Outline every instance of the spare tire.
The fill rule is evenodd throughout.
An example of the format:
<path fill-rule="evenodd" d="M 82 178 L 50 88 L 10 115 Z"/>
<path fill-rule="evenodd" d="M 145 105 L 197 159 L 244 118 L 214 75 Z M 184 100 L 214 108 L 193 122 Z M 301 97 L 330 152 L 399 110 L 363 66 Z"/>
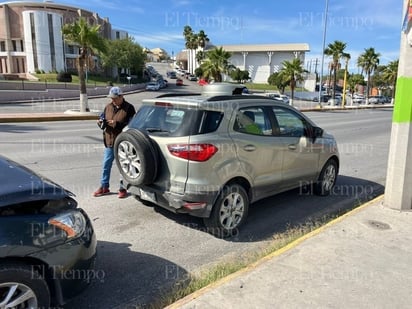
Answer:
<path fill-rule="evenodd" d="M 158 151 L 153 142 L 148 135 L 139 130 L 131 129 L 130 130 L 123 132 L 117 136 L 114 145 L 114 151 L 116 163 L 123 178 L 129 183 L 138 186 L 153 183 L 157 175 L 158 165 Z"/>

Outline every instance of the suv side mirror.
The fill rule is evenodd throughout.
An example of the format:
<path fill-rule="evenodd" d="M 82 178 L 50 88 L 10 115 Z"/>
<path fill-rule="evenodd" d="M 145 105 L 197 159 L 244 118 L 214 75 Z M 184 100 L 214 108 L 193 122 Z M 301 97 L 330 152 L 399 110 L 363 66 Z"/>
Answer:
<path fill-rule="evenodd" d="M 317 139 L 315 138 L 319 138 L 323 136 L 323 134 L 324 130 L 321 128 L 317 127 L 313 127 L 313 133 L 312 138 L 313 136 L 313 141 L 314 141 Z"/>

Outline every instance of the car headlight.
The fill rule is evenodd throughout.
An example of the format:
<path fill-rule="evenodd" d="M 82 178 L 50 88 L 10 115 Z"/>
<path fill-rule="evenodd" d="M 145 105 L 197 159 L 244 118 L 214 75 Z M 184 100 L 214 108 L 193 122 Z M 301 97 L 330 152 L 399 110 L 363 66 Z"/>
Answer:
<path fill-rule="evenodd" d="M 86 221 L 82 213 L 78 211 L 71 211 L 64 213 L 60 214 L 50 219 L 49 219 L 48 223 L 61 230 L 66 233 L 68 239 L 74 238 L 82 235 L 85 229 L 86 225 Z"/>

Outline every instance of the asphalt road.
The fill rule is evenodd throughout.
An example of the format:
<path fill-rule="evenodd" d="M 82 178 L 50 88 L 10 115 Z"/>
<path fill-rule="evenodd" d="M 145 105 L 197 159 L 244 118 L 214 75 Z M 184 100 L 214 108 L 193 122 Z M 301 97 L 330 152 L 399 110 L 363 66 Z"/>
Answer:
<path fill-rule="evenodd" d="M 92 219 L 98 239 L 98 258 L 93 285 L 81 295 L 65 306 L 65 308 L 134 308 L 148 305 L 165 291 L 169 290 L 178 280 L 186 278 L 189 273 L 197 273 L 220 261 L 232 259 L 265 246 L 272 236 L 289 228 L 355 207 L 361 203 L 383 193 L 385 179 L 390 136 L 392 109 L 375 110 L 312 112 L 307 114 L 319 125 L 336 136 L 341 155 L 341 167 L 337 185 L 332 195 L 327 197 L 318 197 L 301 190 L 295 190 L 258 202 L 252 207 L 247 221 L 238 235 L 229 239 L 218 239 L 205 232 L 201 220 L 189 216 L 172 214 L 157 207 L 143 205 L 131 197 L 120 201 L 115 194 L 98 198 L 91 197 L 92 192 L 98 187 L 103 149 L 101 134 L 94 121 L 71 121 L 59 122 L 0 124 L 0 152 L 20 162 L 74 191 L 80 206 L 86 210 Z M 116 190 L 118 173 L 115 167 L 112 174 L 112 189 Z"/>

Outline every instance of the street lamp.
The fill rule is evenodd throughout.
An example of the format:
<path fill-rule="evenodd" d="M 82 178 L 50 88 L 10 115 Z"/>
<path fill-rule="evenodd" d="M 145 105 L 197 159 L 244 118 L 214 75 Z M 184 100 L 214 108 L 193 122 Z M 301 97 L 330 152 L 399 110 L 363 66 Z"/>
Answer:
<path fill-rule="evenodd" d="M 326 55 L 324 55 L 326 39 L 327 20 L 328 14 L 328 10 L 329 0 L 326 0 L 325 9 L 324 25 L 323 36 L 322 55 L 321 66 L 319 84 L 319 106 L 321 109 L 322 105 L 321 101 L 322 87 L 322 83 L 323 83 L 322 79 L 323 75 L 324 57 Z"/>

